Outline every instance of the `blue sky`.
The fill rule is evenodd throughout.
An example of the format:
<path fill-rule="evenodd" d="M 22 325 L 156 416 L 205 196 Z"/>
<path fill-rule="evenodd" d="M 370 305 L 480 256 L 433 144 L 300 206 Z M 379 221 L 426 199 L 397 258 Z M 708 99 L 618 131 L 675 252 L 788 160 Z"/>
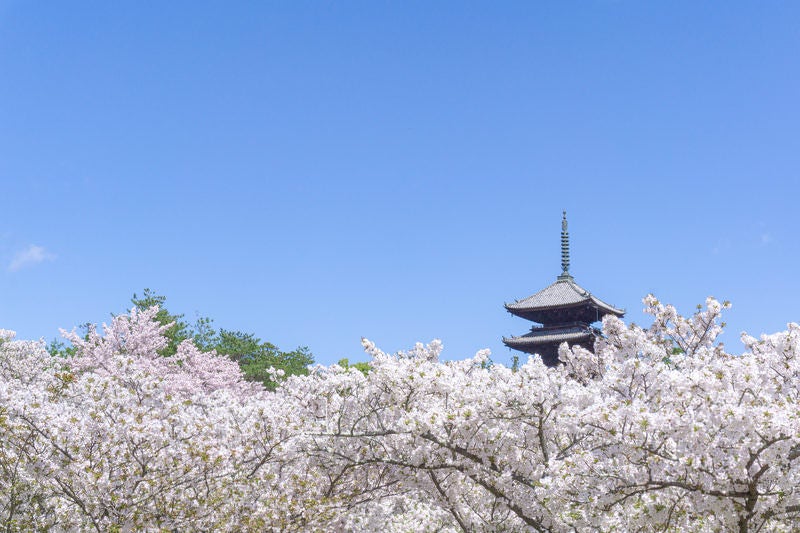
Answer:
<path fill-rule="evenodd" d="M 100 322 L 125 309 L 132 294 L 148 287 L 167 296 L 170 310 L 213 317 L 217 326 L 249 331 L 286 349 L 307 344 L 321 363 L 361 359 L 360 337 L 367 336 L 388 352 L 441 337 L 447 358 L 462 358 L 488 346 L 498 362 L 511 360 L 500 336 L 525 333 L 528 323 L 505 312 L 502 304 L 544 288 L 560 273 L 560 216 L 567 209 L 572 241 L 572 271 L 578 283 L 643 323 L 641 298 L 650 292 L 688 313 L 708 295 L 733 301 L 724 342 L 739 351 L 739 332 L 774 332 L 799 319 L 800 281 L 797 276 L 800 175 L 800 4 L 793 2 L 469 2 L 214 2 L 83 2 L 76 4 L 0 0 L 0 327 L 16 330 L 20 338 L 49 338 L 84 321 Z"/>

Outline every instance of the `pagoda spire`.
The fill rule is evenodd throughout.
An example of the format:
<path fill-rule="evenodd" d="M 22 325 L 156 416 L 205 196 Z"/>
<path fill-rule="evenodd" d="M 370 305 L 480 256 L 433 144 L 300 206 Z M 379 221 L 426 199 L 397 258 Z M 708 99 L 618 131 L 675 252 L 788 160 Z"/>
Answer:
<path fill-rule="evenodd" d="M 566 215 L 566 211 L 563 211 L 562 220 L 561 243 L 561 260 L 562 272 L 558 279 L 573 279 L 569 272 L 570 261 L 569 256 L 569 240 L 568 225 Z"/>

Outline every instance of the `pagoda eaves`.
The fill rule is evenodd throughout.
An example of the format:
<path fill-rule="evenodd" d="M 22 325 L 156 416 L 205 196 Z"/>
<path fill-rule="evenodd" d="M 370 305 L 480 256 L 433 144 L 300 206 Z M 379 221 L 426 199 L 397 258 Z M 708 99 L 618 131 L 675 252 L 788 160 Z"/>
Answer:
<path fill-rule="evenodd" d="M 583 344 L 593 340 L 599 333 L 596 329 L 584 324 L 576 324 L 570 327 L 559 326 L 555 327 L 535 327 L 527 334 L 520 336 L 508 338 L 504 337 L 503 342 L 510 347 L 524 352 L 533 353 L 536 348 L 544 344 L 555 344 L 556 346 L 563 342 L 573 345 L 576 344 Z"/>
<path fill-rule="evenodd" d="M 578 285 L 571 277 L 559 276 L 558 280 L 547 287 L 528 297 L 513 303 L 504 304 L 505 308 L 514 315 L 536 322 L 544 324 L 551 323 L 554 319 L 558 322 L 568 321 L 572 320 L 591 323 L 601 320 L 604 315 L 611 314 L 620 317 L 624 315 L 624 310 L 615 307 L 599 299 Z"/>

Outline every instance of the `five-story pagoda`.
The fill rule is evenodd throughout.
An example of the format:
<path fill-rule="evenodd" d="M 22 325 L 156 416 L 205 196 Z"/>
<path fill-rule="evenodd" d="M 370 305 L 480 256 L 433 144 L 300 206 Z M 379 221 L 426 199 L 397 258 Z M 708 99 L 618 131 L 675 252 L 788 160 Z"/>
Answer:
<path fill-rule="evenodd" d="M 569 272 L 569 235 L 567 229 L 566 211 L 564 211 L 562 221 L 561 246 L 562 272 L 554 283 L 527 298 L 505 305 L 506 310 L 515 315 L 540 324 L 533 326 L 530 332 L 524 335 L 503 339 L 504 344 L 514 349 L 531 354 L 539 354 L 546 365 L 555 367 L 558 363 L 558 348 L 561 343 L 566 342 L 570 345 L 579 345 L 591 351 L 595 340 L 600 334 L 599 330 L 590 324 L 600 321 L 607 313 L 620 317 L 624 316 L 624 311 L 602 301 L 578 285 Z"/>

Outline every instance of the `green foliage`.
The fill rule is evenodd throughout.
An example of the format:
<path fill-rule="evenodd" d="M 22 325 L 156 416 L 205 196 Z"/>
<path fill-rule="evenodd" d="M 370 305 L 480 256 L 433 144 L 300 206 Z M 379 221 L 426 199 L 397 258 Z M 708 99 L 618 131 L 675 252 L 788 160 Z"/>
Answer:
<path fill-rule="evenodd" d="M 210 350 L 215 343 L 217 333 L 212 326 L 213 320 L 207 317 L 198 317 L 192 329 L 192 337 L 194 342 L 197 347 L 204 351 Z"/>
<path fill-rule="evenodd" d="M 365 376 L 370 372 L 371 368 L 370 364 L 367 362 L 363 362 L 349 363 L 349 358 L 343 358 L 338 361 L 338 365 L 345 369 L 353 368 L 362 372 Z"/>
<path fill-rule="evenodd" d="M 268 342 L 263 342 L 253 334 L 236 331 L 229 331 L 221 328 L 212 339 L 212 344 L 218 353 L 227 355 L 233 360 L 241 364 L 242 362 L 260 359 L 276 354 L 278 351 L 277 347 Z"/>
<path fill-rule="evenodd" d="M 210 348 L 215 349 L 218 353 L 226 355 L 239 364 L 247 380 L 262 383 L 266 388 L 273 390 L 278 386 L 269 368 L 284 370 L 286 376 L 295 375 L 304 375 L 308 373 L 307 367 L 313 363 L 314 359 L 307 347 L 299 347 L 295 350 L 290 352 L 282 352 L 274 345 L 268 342 L 263 342 L 253 334 L 221 329 L 213 338 Z"/>
<path fill-rule="evenodd" d="M 46 348 L 50 355 L 56 357 L 65 357 L 73 355 L 75 350 L 73 346 L 68 346 L 62 341 L 58 339 L 53 339 L 48 343 Z"/>

